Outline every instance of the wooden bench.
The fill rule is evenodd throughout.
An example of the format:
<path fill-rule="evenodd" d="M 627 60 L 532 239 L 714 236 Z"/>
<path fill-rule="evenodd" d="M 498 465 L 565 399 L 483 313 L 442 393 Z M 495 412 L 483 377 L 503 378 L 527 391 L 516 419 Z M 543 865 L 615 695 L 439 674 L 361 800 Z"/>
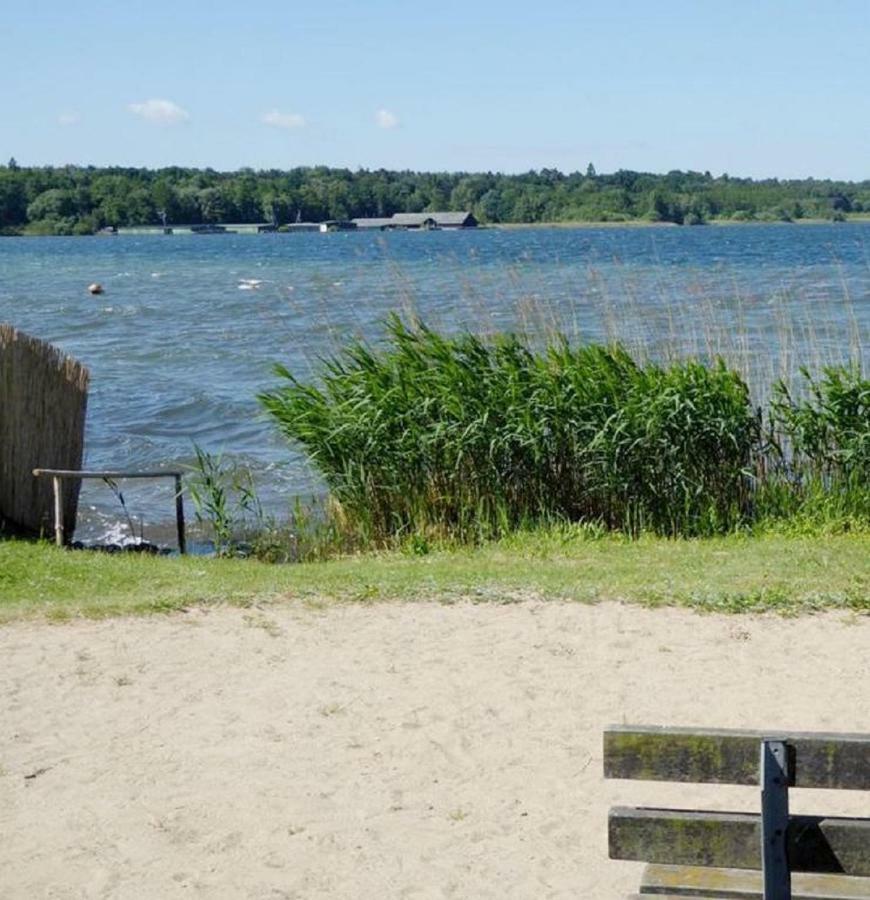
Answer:
<path fill-rule="evenodd" d="M 637 898 L 762 898 L 768 900 L 852 900 L 870 897 L 870 818 L 844 818 L 788 814 L 788 787 L 870 791 L 870 735 L 807 733 L 790 734 L 636 726 L 612 726 L 604 732 L 604 773 L 606 778 L 761 786 L 761 814 L 616 807 L 609 814 L 609 858 L 647 862 Z M 866 809 L 870 815 L 870 793 Z"/>

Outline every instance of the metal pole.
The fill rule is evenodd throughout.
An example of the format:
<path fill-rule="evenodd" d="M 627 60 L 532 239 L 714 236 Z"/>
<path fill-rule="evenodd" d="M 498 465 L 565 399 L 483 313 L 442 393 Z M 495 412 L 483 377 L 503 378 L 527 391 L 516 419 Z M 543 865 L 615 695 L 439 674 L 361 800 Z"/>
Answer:
<path fill-rule="evenodd" d="M 53 476 L 54 511 L 55 540 L 58 547 L 64 546 L 64 534 L 63 511 L 61 478 L 58 476 Z"/>
<path fill-rule="evenodd" d="M 787 853 L 789 813 L 788 790 L 790 779 L 787 744 L 782 740 L 765 740 L 761 741 L 760 760 L 760 770 L 762 821 L 762 862 L 764 893 L 764 900 L 792 900 L 790 870 Z"/>
<path fill-rule="evenodd" d="M 177 532 L 179 551 L 180 555 L 186 555 L 186 541 L 183 503 L 182 482 L 181 475 L 177 474 L 174 476 L 175 482 L 175 496 L 176 514 Z"/>

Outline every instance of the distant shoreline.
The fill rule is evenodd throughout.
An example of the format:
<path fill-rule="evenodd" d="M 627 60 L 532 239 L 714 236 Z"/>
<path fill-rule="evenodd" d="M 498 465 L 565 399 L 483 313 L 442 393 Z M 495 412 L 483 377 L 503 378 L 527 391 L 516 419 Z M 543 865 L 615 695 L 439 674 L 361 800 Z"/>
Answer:
<path fill-rule="evenodd" d="M 487 224 L 481 227 L 510 230 L 519 229 L 570 228 L 678 228 L 749 226 L 772 226 L 852 224 L 870 224 L 870 215 L 854 215 L 846 217 L 843 221 L 835 222 L 828 218 L 803 218 L 786 221 L 711 219 L 697 225 L 682 225 L 672 222 L 656 222 L 640 219 L 621 221 L 589 221 L 585 220 L 523 223 L 497 223 Z"/>
<path fill-rule="evenodd" d="M 828 218 L 804 218 L 789 220 L 747 220 L 711 219 L 695 225 L 683 225 L 665 221 L 655 222 L 642 219 L 633 219 L 622 221 L 595 221 L 585 220 L 509 223 L 481 223 L 478 228 L 486 230 L 556 229 L 617 229 L 621 228 L 640 229 L 715 227 L 772 226 L 803 226 L 843 224 L 870 224 L 870 214 L 848 215 L 843 220 L 835 221 Z M 132 226 L 111 237 L 172 236 L 160 234 L 161 226 Z M 0 237 L 21 237 L 30 238 L 70 236 L 75 237 L 107 237 L 105 233 L 98 232 L 74 235 L 36 234 L 21 231 L 16 233 L 0 231 Z M 227 232 L 229 234 L 257 234 L 251 230 Z M 454 230 L 474 231 L 474 228 Z M 287 234 L 279 231 L 270 233 Z M 176 234 L 185 234 L 179 230 Z"/>

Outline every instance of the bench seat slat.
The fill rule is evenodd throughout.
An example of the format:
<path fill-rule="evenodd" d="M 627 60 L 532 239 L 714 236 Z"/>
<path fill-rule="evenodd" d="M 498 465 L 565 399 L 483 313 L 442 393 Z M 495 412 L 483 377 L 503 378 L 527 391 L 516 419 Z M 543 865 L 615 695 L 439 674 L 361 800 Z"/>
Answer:
<path fill-rule="evenodd" d="M 754 869 L 761 869 L 761 822 L 759 814 L 700 812 L 660 809 L 616 807 L 609 814 L 609 849 L 611 858 L 677 865 Z M 792 816 L 789 821 L 788 854 L 792 871 L 830 872 L 856 876 L 870 876 L 870 819 L 826 818 L 807 816 Z"/>
<path fill-rule="evenodd" d="M 657 900 L 710 900 L 701 895 L 687 894 L 657 894 Z M 628 896 L 628 900 L 649 900 L 651 895 L 647 894 L 632 894 Z"/>
<path fill-rule="evenodd" d="M 651 864 L 646 866 L 641 883 L 641 894 L 645 899 L 654 896 L 659 900 L 665 897 L 693 897 L 732 898 L 736 900 L 763 900 L 763 883 L 761 873 L 757 871 L 728 868 L 710 868 Z M 868 900 L 870 896 L 870 878 L 856 877 L 832 874 L 794 873 L 792 877 L 792 900 Z"/>
<path fill-rule="evenodd" d="M 870 790 L 870 734 L 845 734 L 768 732 L 715 729 L 703 730 L 647 726 L 610 726 L 604 733 L 604 771 L 607 778 L 704 783 L 759 784 L 759 745 L 763 738 L 782 738 L 794 747 L 794 787 L 854 790 Z"/>

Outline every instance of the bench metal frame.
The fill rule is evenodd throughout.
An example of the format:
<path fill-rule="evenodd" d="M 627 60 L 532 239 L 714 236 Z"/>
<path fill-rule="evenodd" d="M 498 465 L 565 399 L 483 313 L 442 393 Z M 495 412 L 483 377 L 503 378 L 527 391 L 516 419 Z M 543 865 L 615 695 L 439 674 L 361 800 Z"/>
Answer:
<path fill-rule="evenodd" d="M 760 744 L 760 766 L 759 781 L 761 785 L 762 861 L 764 900 L 791 900 L 791 874 L 787 853 L 787 836 L 789 821 L 789 805 L 788 790 L 791 779 L 787 742 L 781 740 L 763 739 Z"/>

